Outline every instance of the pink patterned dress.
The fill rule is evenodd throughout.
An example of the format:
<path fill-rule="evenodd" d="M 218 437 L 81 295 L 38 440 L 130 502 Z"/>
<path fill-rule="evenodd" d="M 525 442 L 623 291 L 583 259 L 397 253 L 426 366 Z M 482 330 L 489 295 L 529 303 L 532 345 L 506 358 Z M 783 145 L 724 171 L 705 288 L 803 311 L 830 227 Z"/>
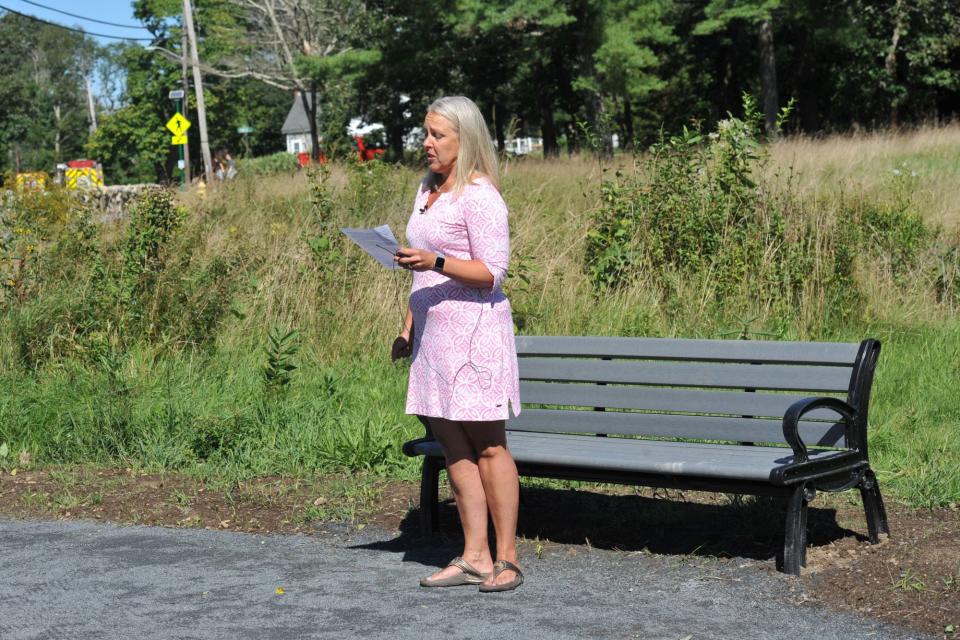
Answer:
<path fill-rule="evenodd" d="M 500 286 L 507 272 L 509 257 L 509 235 L 506 204 L 493 184 L 482 178 L 466 186 L 459 196 L 449 193 L 441 194 L 430 208 L 420 214 L 430 193 L 422 184 L 405 232 L 409 246 L 441 253 L 452 258 L 482 261 L 494 277 L 494 286 L 486 288 L 472 287 L 434 271 L 414 272 L 409 302 L 414 324 L 414 339 L 405 413 L 461 421 L 490 421 L 508 419 L 508 401 L 515 415 L 520 413 L 518 369 L 510 304 Z"/>

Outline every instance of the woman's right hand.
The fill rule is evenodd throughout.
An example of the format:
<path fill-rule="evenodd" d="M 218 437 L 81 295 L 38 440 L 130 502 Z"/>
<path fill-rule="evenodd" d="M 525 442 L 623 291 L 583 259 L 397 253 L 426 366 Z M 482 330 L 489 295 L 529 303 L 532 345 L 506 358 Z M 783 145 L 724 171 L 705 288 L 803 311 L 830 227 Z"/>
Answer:
<path fill-rule="evenodd" d="M 412 326 L 410 332 L 405 332 L 398 336 L 393 343 L 391 350 L 391 360 L 395 361 L 401 358 L 410 357 L 412 354 Z"/>

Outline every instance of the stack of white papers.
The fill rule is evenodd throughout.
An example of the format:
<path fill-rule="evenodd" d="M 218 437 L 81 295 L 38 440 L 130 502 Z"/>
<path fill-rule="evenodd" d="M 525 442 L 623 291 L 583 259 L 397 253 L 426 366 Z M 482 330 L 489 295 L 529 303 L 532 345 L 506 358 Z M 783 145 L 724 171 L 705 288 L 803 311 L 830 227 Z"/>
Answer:
<path fill-rule="evenodd" d="M 399 248 L 399 244 L 389 226 L 385 224 L 372 229 L 362 229 L 344 228 L 340 230 L 383 266 L 391 270 L 400 268 L 393 259 Z"/>

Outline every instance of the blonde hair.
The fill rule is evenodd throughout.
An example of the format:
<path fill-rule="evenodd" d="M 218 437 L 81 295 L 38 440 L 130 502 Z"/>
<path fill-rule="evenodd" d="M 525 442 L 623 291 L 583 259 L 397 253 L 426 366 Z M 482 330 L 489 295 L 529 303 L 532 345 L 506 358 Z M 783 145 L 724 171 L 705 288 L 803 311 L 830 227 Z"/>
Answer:
<path fill-rule="evenodd" d="M 466 185 L 472 182 L 471 178 L 478 174 L 485 177 L 499 190 L 499 175 L 496 153 L 488 128 L 478 107 L 472 100 L 463 96 L 445 96 L 434 101 L 426 110 L 441 116 L 450 122 L 459 139 L 459 148 L 455 171 L 453 193 L 460 194 Z M 426 178 L 427 187 L 434 188 L 439 186 L 439 176 L 431 171 Z"/>

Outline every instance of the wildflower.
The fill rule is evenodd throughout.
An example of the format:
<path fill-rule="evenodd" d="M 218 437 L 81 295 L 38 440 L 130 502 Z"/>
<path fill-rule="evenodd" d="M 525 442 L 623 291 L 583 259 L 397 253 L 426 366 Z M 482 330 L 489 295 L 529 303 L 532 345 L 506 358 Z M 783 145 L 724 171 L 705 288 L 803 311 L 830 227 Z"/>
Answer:
<path fill-rule="evenodd" d="M 894 176 L 898 176 L 901 175 L 901 171 L 898 169 L 893 169 L 892 172 Z"/>

